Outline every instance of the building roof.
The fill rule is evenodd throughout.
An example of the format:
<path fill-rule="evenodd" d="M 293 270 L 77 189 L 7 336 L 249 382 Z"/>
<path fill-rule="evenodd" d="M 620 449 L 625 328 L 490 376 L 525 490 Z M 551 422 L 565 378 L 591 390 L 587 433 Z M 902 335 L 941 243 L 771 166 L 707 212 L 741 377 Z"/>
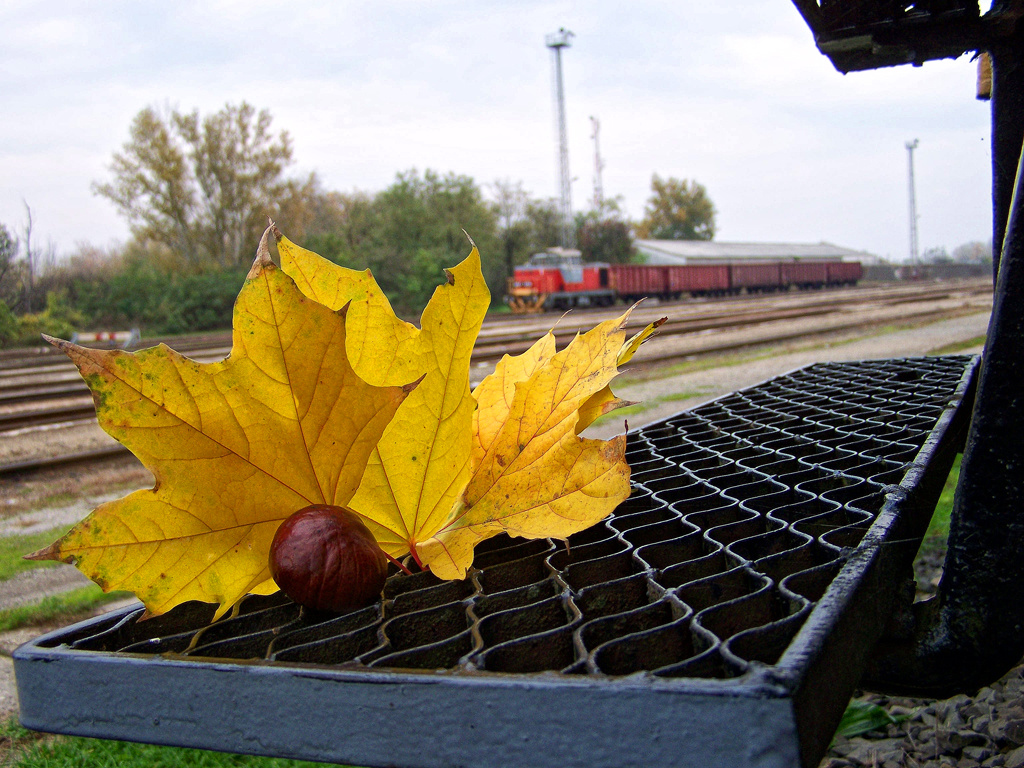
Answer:
<path fill-rule="evenodd" d="M 752 261 L 764 260 L 805 259 L 840 261 L 859 261 L 863 263 L 875 263 L 879 259 L 872 254 L 826 243 L 811 244 L 797 243 L 737 243 L 685 240 L 637 240 L 634 245 L 650 264 L 681 264 L 697 262 Z"/>

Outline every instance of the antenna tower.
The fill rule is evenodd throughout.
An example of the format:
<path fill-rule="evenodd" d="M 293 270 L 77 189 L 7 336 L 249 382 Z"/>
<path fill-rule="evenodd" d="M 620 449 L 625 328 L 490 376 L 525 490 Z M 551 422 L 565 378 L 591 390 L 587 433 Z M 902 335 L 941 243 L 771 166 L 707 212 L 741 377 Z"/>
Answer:
<path fill-rule="evenodd" d="M 558 161 L 560 188 L 561 246 L 567 248 L 574 247 L 574 238 L 571 198 L 571 183 L 568 159 L 568 150 L 563 77 L 562 78 L 561 49 L 571 47 L 571 38 L 575 35 L 563 27 L 557 32 L 545 36 L 545 44 L 553 53 L 556 124 L 558 147 Z"/>
<path fill-rule="evenodd" d="M 919 143 L 917 139 L 905 143 L 905 146 L 908 151 L 908 160 L 909 215 L 910 233 L 910 260 L 912 264 L 917 264 L 919 255 L 918 248 L 918 238 L 914 172 L 913 151 L 917 148 Z"/>
<path fill-rule="evenodd" d="M 593 129 L 592 137 L 594 141 L 595 158 L 594 177 L 594 194 L 593 206 L 596 212 L 602 211 L 603 207 L 603 194 L 602 173 L 604 166 L 600 152 L 599 139 L 600 123 L 597 117 L 591 116 L 590 118 Z"/>

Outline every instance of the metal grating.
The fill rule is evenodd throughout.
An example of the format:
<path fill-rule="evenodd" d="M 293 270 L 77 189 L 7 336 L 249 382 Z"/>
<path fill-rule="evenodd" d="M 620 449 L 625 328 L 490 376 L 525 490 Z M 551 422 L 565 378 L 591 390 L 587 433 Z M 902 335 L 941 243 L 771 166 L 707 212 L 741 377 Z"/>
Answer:
<path fill-rule="evenodd" d="M 931 510 L 913 510 L 921 491 L 943 481 L 966 408 L 957 408 L 968 392 L 975 359 L 953 356 L 812 366 L 632 432 L 627 455 L 632 467 L 633 494 L 606 521 L 563 542 L 492 539 L 478 546 L 474 567 L 466 581 L 442 582 L 429 573 L 390 577 L 381 603 L 339 617 L 311 614 L 280 596 L 246 598 L 238 615 L 209 626 L 213 608 L 194 603 L 141 623 L 141 609 L 126 610 L 44 636 L 19 650 L 15 656 L 24 723 L 38 729 L 303 757 L 390 765 L 396 752 L 367 752 L 352 743 L 302 748 L 281 735 L 276 747 L 209 739 L 200 720 L 193 736 L 161 736 L 161 730 L 123 722 L 81 693 L 55 717 L 50 687 L 68 682 L 51 662 L 60 661 L 88 677 L 98 660 L 125 685 L 121 692 L 144 698 L 138 671 L 148 665 L 166 686 L 189 680 L 190 670 L 224 668 L 241 672 L 231 684 L 260 695 L 253 669 L 400 685 L 420 680 L 461 681 L 443 695 L 457 695 L 471 681 L 475 695 L 507 694 L 509 681 L 545 688 L 563 685 L 600 710 L 604 687 L 716 697 L 717 729 L 729 728 L 718 710 L 733 696 L 787 700 L 782 721 L 756 715 L 763 727 L 792 733 L 791 746 L 762 752 L 743 740 L 719 753 L 732 764 L 807 764 L 823 748 L 854 682 L 867 647 L 851 650 L 843 645 L 880 634 L 886 602 L 875 593 L 871 610 L 884 611 L 870 629 L 858 628 L 837 644 L 826 633 L 858 614 L 850 600 L 879 566 L 879 543 L 888 540 L 903 566 L 912 555 Z M 438 757 L 414 752 L 407 765 L 489 764 L 473 747 Z M 623 740 L 608 764 L 650 763 L 651 747 L 639 755 Z M 554 747 L 548 755 L 527 751 L 531 764 L 575 765 Z M 838 648 L 847 662 L 841 671 L 831 659 Z M 585 749 L 587 765 L 605 764 Z M 361 692 L 348 705 L 366 703 Z M 677 764 L 692 762 L 673 751 Z"/>

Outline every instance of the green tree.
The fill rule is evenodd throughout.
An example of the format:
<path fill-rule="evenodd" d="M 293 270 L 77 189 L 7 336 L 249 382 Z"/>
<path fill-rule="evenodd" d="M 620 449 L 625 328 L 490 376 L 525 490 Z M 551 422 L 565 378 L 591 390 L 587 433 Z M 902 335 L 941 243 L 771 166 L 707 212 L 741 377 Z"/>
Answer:
<path fill-rule="evenodd" d="M 0 302 L 4 303 L 8 309 L 16 304 L 21 294 L 21 282 L 17 258 L 19 250 L 19 243 L 16 237 L 12 235 L 5 225 L 0 224 Z"/>
<path fill-rule="evenodd" d="M 953 259 L 942 245 L 925 249 L 921 256 L 921 261 L 926 263 L 943 264 L 953 263 Z"/>
<path fill-rule="evenodd" d="M 244 265 L 232 269 L 182 270 L 180 261 L 167 248 L 151 241 L 143 243 L 133 240 L 122 248 L 104 249 L 83 245 L 52 270 L 47 271 L 40 279 L 47 296 L 61 297 L 61 302 L 81 314 L 73 322 L 74 330 L 119 330 L 137 327 L 147 333 L 181 333 L 230 328 L 233 303 L 248 270 Z M 68 313 L 59 314 L 60 305 L 52 305 L 46 319 L 51 322 L 64 318 L 72 319 Z"/>
<path fill-rule="evenodd" d="M 992 260 L 992 245 L 991 240 L 986 242 L 974 241 L 962 244 L 953 249 L 952 254 L 952 259 L 958 263 L 970 263 L 991 264 Z"/>
<path fill-rule="evenodd" d="M 5 347 L 10 346 L 17 342 L 19 335 L 19 322 L 5 301 L 0 300 L 0 347 Z"/>
<path fill-rule="evenodd" d="M 583 259 L 587 261 L 623 264 L 632 262 L 636 253 L 633 243 L 633 238 L 630 225 L 621 219 L 613 218 L 601 218 L 596 215 L 587 215 L 579 220 L 577 230 L 577 240 Z"/>
<path fill-rule="evenodd" d="M 562 220 L 558 202 L 552 198 L 543 200 L 531 200 L 527 206 L 527 218 L 530 222 L 531 240 L 531 253 L 540 252 L 549 247 L 556 246 L 561 242 L 561 224 Z"/>
<path fill-rule="evenodd" d="M 291 140 L 286 132 L 272 133 L 270 113 L 243 102 L 204 117 L 196 110 L 187 114 L 172 110 L 165 116 L 150 106 L 138 113 L 131 124 L 129 141 L 113 156 L 111 182 L 93 184 L 93 192 L 110 200 L 129 222 L 134 237 L 163 244 L 195 265 L 235 266 L 248 260 L 268 216 L 276 213 L 278 200 L 296 192 L 282 176 L 292 159 Z"/>
<path fill-rule="evenodd" d="M 483 198 L 482 192 L 471 177 L 450 173 L 443 176 L 429 169 L 421 175 L 415 170 L 397 174 L 394 184 L 375 196 L 366 210 L 356 203 L 349 208 L 350 226 L 340 233 L 346 249 L 352 241 L 352 266 L 359 268 L 369 266 L 381 287 L 400 311 L 417 312 L 426 304 L 435 286 L 445 279 L 444 270 L 464 258 L 469 248 L 466 232 L 472 237 L 480 250 L 485 274 L 492 292 L 499 300 L 503 290 L 503 267 L 499 252 L 495 212 Z"/>
<path fill-rule="evenodd" d="M 493 207 L 497 222 L 497 233 L 506 277 L 513 274 L 515 266 L 523 263 L 528 259 L 534 244 L 532 223 L 528 215 L 530 206 L 532 201 L 520 182 L 513 183 L 509 180 L 497 180 L 492 185 L 494 200 Z"/>
<path fill-rule="evenodd" d="M 360 266 L 365 267 L 368 259 L 363 255 L 372 245 L 376 214 L 373 196 L 360 192 L 349 193 L 327 192 L 313 195 L 309 201 L 310 218 L 305 229 L 305 239 L 301 241 L 305 247 L 342 266 L 351 268 Z"/>
<path fill-rule="evenodd" d="M 635 259 L 636 251 L 634 246 L 632 228 L 623 215 L 621 197 L 602 200 L 600 207 L 576 215 L 576 240 L 584 261 L 622 264 L 629 263 Z"/>
<path fill-rule="evenodd" d="M 636 228 L 637 236 L 642 239 L 699 240 L 712 240 L 715 232 L 715 209 L 704 186 L 695 181 L 675 179 L 671 177 L 663 179 L 654 173 L 651 184 L 652 194 L 647 204 L 644 217 Z"/>
<path fill-rule="evenodd" d="M 19 343 L 27 345 L 35 345 L 42 344 L 41 333 L 62 338 L 69 338 L 77 330 L 83 326 L 84 320 L 83 314 L 69 304 L 66 294 L 62 292 L 49 291 L 46 295 L 46 308 L 38 313 L 27 313 L 18 318 Z"/>

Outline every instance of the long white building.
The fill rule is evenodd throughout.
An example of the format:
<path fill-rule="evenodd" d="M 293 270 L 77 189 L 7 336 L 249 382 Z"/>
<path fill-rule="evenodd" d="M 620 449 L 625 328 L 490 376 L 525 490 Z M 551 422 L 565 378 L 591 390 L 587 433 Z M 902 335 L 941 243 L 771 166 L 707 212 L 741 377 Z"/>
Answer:
<path fill-rule="evenodd" d="M 649 240 L 635 240 L 635 246 L 649 264 L 677 265 L 681 264 L 771 260 L 858 261 L 865 265 L 876 264 L 880 258 L 867 252 L 845 248 L 828 243 L 809 244 L 799 243 L 747 243 L 682 240 Z"/>

